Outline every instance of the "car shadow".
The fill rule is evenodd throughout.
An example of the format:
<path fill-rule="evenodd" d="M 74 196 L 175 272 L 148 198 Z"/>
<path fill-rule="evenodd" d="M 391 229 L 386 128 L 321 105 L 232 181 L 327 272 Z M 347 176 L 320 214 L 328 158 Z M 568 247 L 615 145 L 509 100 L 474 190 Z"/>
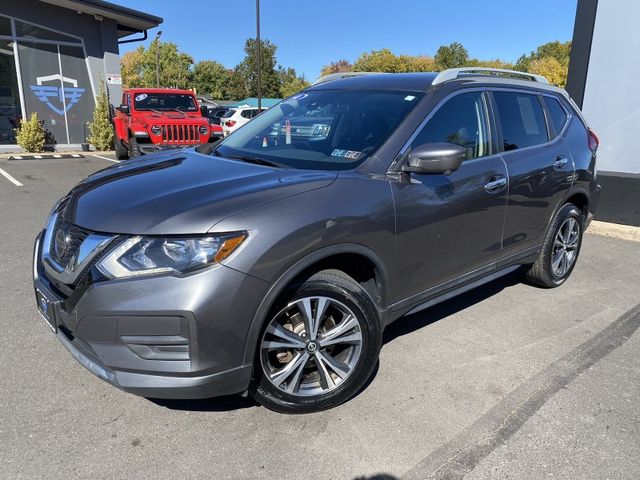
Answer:
<path fill-rule="evenodd" d="M 233 395 L 217 397 L 206 399 L 183 400 L 173 399 L 160 399 L 146 398 L 151 402 L 159 406 L 172 410 L 176 410 L 198 412 L 226 412 L 250 408 L 260 406 L 250 397 L 246 396 L 239 395 Z"/>
<path fill-rule="evenodd" d="M 416 313 L 402 317 L 387 327 L 384 332 L 383 339 L 383 345 L 388 343 L 401 336 L 406 335 L 461 311 L 485 300 L 499 293 L 506 288 L 513 286 L 522 282 L 522 274 L 516 270 L 516 271 L 438 304 Z"/>
<path fill-rule="evenodd" d="M 383 335 L 383 345 L 388 343 L 403 335 L 407 335 L 485 300 L 499 293 L 506 288 L 521 283 L 522 277 L 520 272 L 516 271 L 500 278 L 424 310 L 399 319 L 386 328 Z M 147 399 L 157 405 L 171 410 L 221 412 L 245 409 L 261 406 L 251 398 L 239 395 L 232 395 L 207 399 L 189 400 Z M 359 396 L 376 378 L 379 368 L 379 362 L 376 362 L 371 374 L 365 383 L 352 398 Z M 359 477 L 359 480 L 390 480 L 396 477 L 384 474 L 371 477 Z"/>

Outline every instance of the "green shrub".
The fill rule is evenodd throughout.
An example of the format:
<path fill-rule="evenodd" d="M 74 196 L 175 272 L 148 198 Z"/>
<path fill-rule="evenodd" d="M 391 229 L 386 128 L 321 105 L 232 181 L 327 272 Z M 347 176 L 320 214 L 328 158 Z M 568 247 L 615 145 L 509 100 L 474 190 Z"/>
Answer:
<path fill-rule="evenodd" d="M 21 119 L 19 128 L 16 129 L 16 141 L 25 151 L 35 153 L 44 151 L 45 139 L 46 134 L 43 121 L 39 121 L 35 112 L 33 112 L 29 120 Z"/>
<path fill-rule="evenodd" d="M 90 134 L 87 140 L 99 150 L 111 150 L 113 146 L 114 131 L 110 116 L 110 108 L 108 98 L 102 80 L 99 83 L 99 91 L 96 100 L 96 107 L 93 114 L 93 118 L 88 127 Z"/>

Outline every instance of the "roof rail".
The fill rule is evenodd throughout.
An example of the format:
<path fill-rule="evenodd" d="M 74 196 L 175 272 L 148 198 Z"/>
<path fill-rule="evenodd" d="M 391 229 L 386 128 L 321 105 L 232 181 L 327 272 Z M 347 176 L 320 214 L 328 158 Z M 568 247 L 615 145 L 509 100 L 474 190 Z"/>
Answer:
<path fill-rule="evenodd" d="M 384 72 L 340 72 L 326 75 L 319 78 L 314 82 L 313 81 L 312 86 L 327 82 L 349 77 L 359 76 L 375 74 L 380 74 Z"/>
<path fill-rule="evenodd" d="M 452 68 L 440 72 L 432 82 L 432 85 L 437 85 L 457 78 L 462 75 L 478 73 L 482 75 L 497 76 L 515 77 L 545 84 L 550 84 L 544 76 L 512 70 L 480 67 L 464 67 L 462 68 Z"/>

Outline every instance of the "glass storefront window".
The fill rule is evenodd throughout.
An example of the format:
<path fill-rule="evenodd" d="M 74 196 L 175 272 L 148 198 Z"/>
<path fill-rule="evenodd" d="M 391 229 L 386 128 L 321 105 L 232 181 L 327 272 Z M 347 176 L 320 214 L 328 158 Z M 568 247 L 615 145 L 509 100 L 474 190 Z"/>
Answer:
<path fill-rule="evenodd" d="M 36 40 L 38 39 L 42 40 L 59 41 L 75 43 L 80 43 L 79 39 L 65 35 L 43 28 L 27 23 L 16 20 L 15 22 L 16 28 L 16 36 L 19 38 L 27 38 Z"/>
<path fill-rule="evenodd" d="M 4 36 L 8 36 L 11 37 L 12 33 L 10 19 L 6 17 L 0 16 L 0 35 Z"/>
<path fill-rule="evenodd" d="M 0 144 L 16 144 L 14 129 L 18 127 L 21 114 L 20 100 L 14 55 L 13 42 L 9 40 L 0 40 Z M 3 18 L 0 17 L 0 24 Z"/>

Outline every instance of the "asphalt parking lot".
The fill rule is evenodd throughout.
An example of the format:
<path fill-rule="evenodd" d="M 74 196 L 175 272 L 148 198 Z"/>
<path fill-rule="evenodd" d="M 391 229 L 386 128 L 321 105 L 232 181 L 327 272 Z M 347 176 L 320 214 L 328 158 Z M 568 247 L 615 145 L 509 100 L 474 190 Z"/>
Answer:
<path fill-rule="evenodd" d="M 86 175 L 113 164 L 112 155 L 74 159 L 0 161 L 0 168 L 18 183 L 0 175 L 0 284 L 3 288 L 0 361 L 0 479 L 60 478 L 339 479 L 505 478 L 524 479 L 636 479 L 640 477 L 640 275 L 640 243 L 594 234 L 586 235 L 581 256 L 570 280 L 560 289 L 542 290 L 521 283 L 513 275 L 395 323 L 387 330 L 379 367 L 367 388 L 345 405 L 320 414 L 289 416 L 273 413 L 239 396 L 199 401 L 152 401 L 126 394 L 90 375 L 60 345 L 36 311 L 31 279 L 31 243 L 55 200 Z"/>

